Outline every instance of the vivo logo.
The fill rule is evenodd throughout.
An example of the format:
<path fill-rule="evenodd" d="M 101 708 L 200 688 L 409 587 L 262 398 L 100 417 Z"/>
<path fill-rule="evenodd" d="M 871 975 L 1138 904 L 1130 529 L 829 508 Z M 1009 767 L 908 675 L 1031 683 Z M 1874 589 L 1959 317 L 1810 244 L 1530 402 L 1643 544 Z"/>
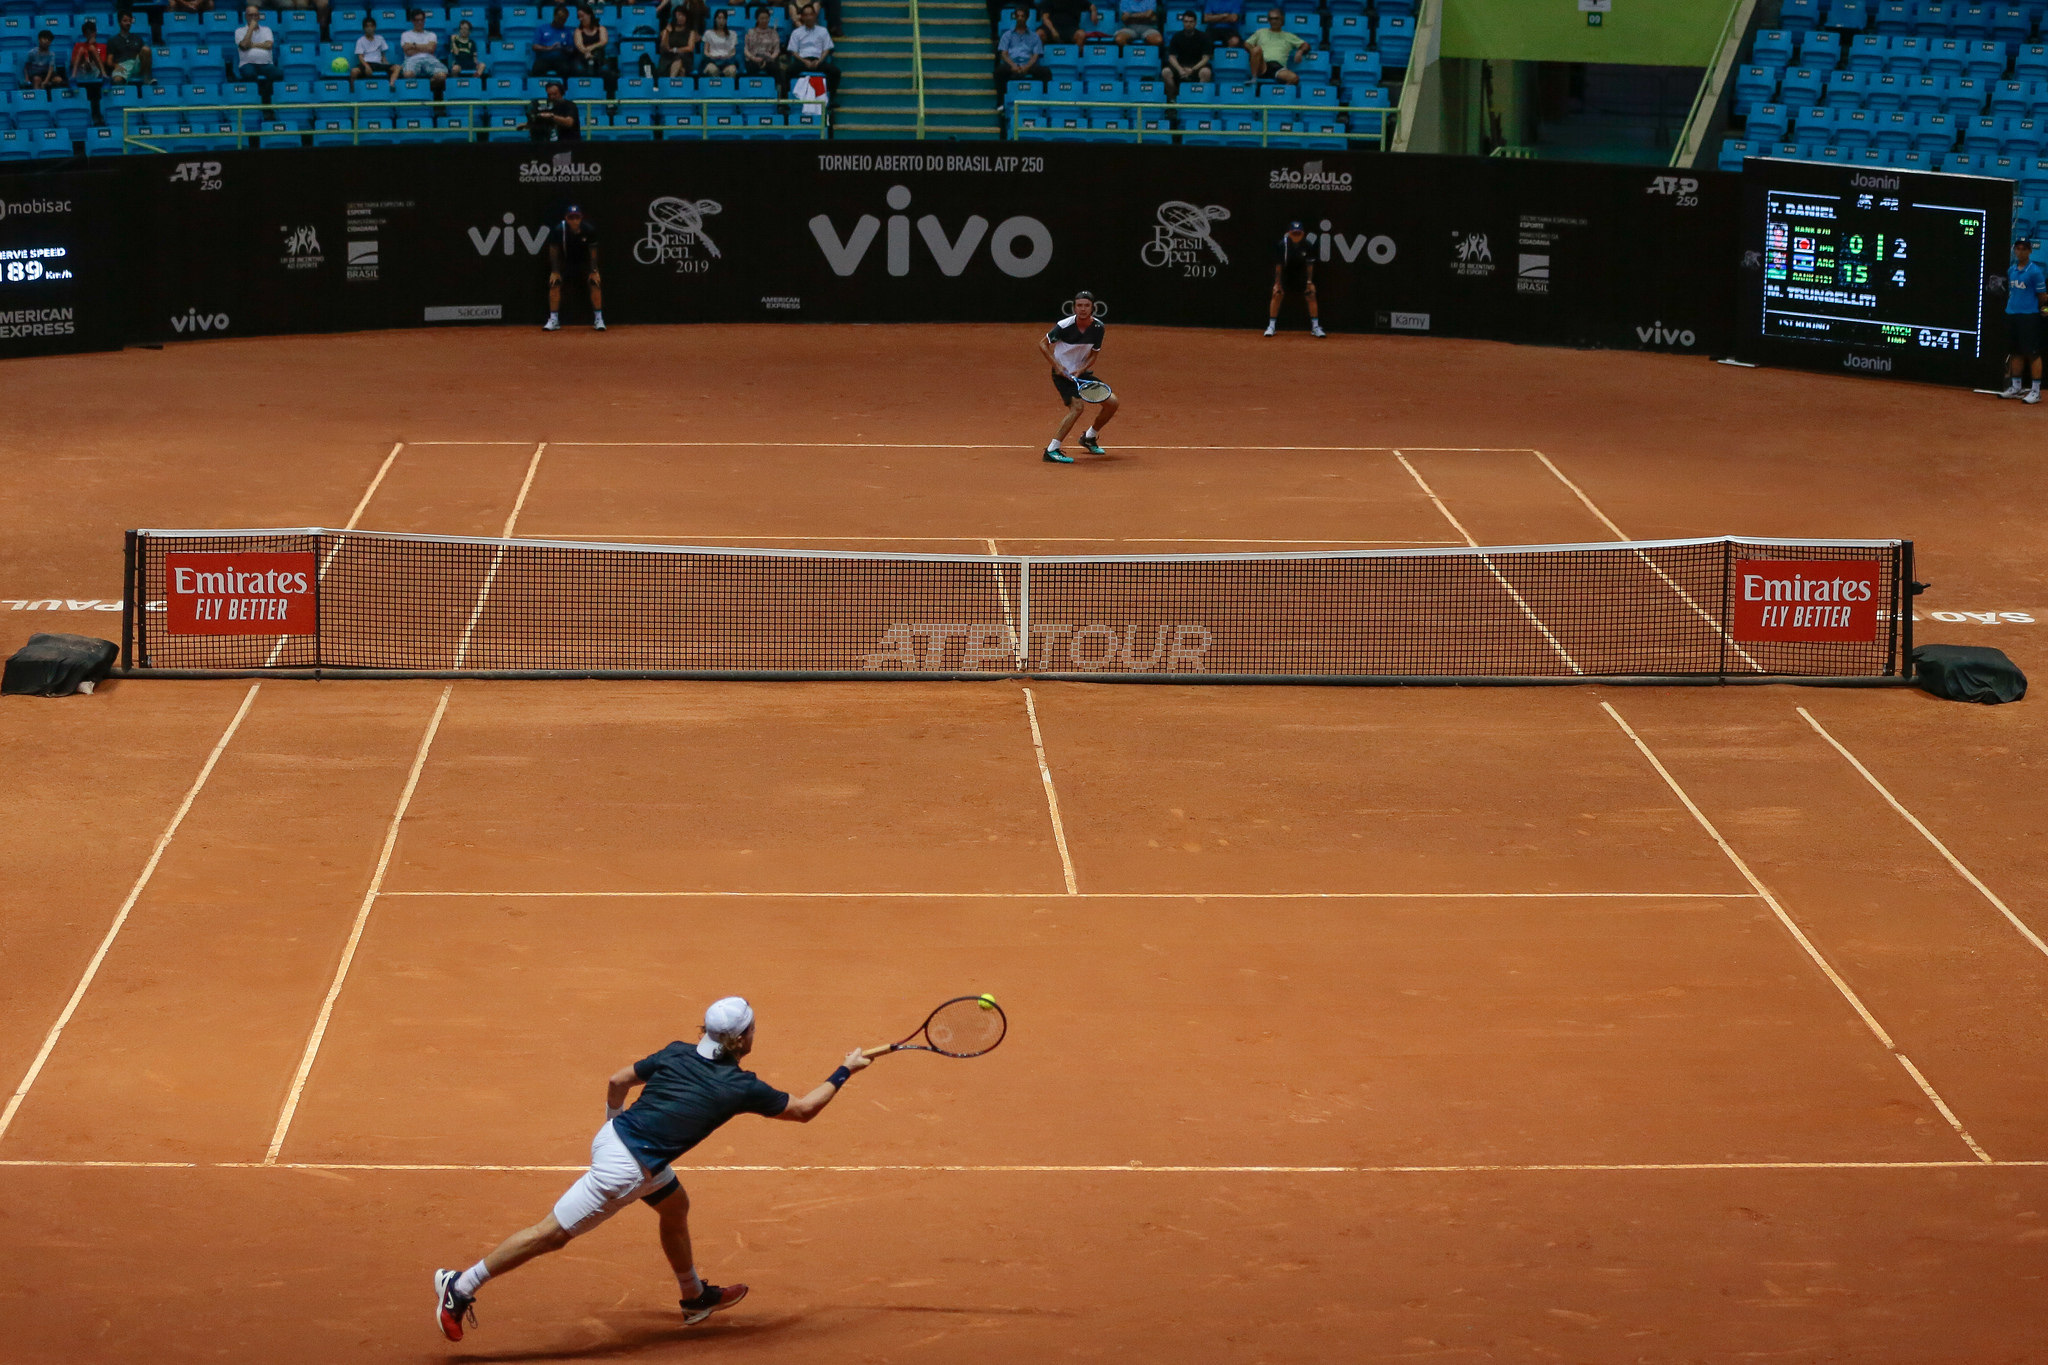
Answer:
<path fill-rule="evenodd" d="M 1843 366 L 1850 369 L 1882 373 L 1889 373 L 1893 368 L 1892 360 L 1887 357 L 1864 357 L 1851 354 L 1844 357 Z"/>
<path fill-rule="evenodd" d="M 1014 278 L 1030 278 L 1042 272 L 1052 260 L 1054 246 L 1050 231 L 1037 218 L 1016 215 L 996 225 L 991 233 L 988 219 L 972 214 L 951 241 L 937 216 L 927 214 L 917 221 L 918 232 L 943 275 L 956 278 L 965 272 L 973 255 L 986 238 L 989 258 L 1001 272 Z M 812 216 L 808 225 L 834 274 L 844 277 L 854 275 L 882 227 L 882 219 L 863 214 L 843 240 L 826 214 Z M 897 211 L 888 218 L 885 257 L 888 275 L 901 277 L 911 273 L 910 218 L 899 211 L 907 208 L 913 197 L 907 186 L 896 185 L 887 190 L 887 207 Z"/>
<path fill-rule="evenodd" d="M 548 242 L 549 230 L 546 226 L 530 229 L 515 225 L 515 214 L 508 212 L 502 216 L 503 227 L 493 227 L 486 233 L 475 227 L 467 228 L 468 235 L 479 255 L 487 256 L 495 250 L 502 250 L 502 255 L 514 256 L 518 246 L 523 245 L 529 255 L 538 255 Z"/>
<path fill-rule="evenodd" d="M 1397 254 L 1397 246 L 1393 239 L 1384 235 L 1368 236 L 1362 233 L 1348 238 L 1342 233 L 1333 232 L 1331 220 L 1323 218 L 1320 222 L 1319 260 L 1326 263 L 1330 261 L 1333 246 L 1346 264 L 1354 263 L 1363 251 L 1373 264 L 1388 264 Z M 1481 251 L 1485 249 L 1485 239 L 1480 237 Z"/>
<path fill-rule="evenodd" d="M 229 315 L 222 313 L 207 315 L 198 314 L 195 309 L 188 309 L 187 314 L 181 317 L 174 316 L 170 320 L 173 330 L 181 334 L 191 332 L 224 331 L 231 325 Z"/>
<path fill-rule="evenodd" d="M 1640 341 L 1646 344 L 1692 346 L 1695 342 L 1695 334 L 1690 330 L 1665 329 L 1659 320 L 1648 327 L 1639 326 L 1635 329 Z"/>

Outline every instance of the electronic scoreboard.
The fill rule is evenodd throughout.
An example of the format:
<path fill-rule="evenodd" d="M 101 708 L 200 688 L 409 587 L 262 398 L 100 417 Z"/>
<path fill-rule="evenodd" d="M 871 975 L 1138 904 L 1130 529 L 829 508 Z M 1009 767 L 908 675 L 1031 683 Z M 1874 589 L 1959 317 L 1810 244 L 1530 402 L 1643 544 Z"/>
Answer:
<path fill-rule="evenodd" d="M 1799 367 L 1972 385 L 1987 383 L 2000 372 L 2004 345 L 2003 282 L 2008 256 L 2012 183 L 1999 179 L 1904 172 L 1881 168 L 1756 159 L 1745 163 L 1745 279 L 1751 290 L 1743 358 Z"/>
<path fill-rule="evenodd" d="M 115 215 L 105 209 L 114 178 L 106 173 L 0 176 L 0 358 L 119 347 L 123 328 L 111 305 L 118 293 L 108 272 L 117 269 L 118 252 L 110 249 Z"/>

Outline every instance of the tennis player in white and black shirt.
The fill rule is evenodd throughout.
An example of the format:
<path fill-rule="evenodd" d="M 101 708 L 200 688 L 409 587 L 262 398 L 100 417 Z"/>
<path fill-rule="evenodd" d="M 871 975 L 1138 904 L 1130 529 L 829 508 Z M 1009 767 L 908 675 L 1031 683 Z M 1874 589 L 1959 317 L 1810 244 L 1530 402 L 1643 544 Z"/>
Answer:
<path fill-rule="evenodd" d="M 1096 315 L 1096 302 L 1090 292 L 1080 291 L 1072 302 L 1073 313 L 1057 322 L 1041 341 L 1041 353 L 1052 366 L 1052 381 L 1067 410 L 1041 458 L 1046 462 L 1070 464 L 1075 461 L 1062 450 L 1062 441 L 1087 406 L 1077 390 L 1081 381 L 1098 379 L 1091 367 L 1103 347 L 1104 325 Z M 1113 394 L 1101 403 L 1095 420 L 1083 433 L 1082 444 L 1090 453 L 1101 455 L 1108 453 L 1097 438 L 1100 429 L 1108 424 L 1119 408 L 1119 400 Z"/>

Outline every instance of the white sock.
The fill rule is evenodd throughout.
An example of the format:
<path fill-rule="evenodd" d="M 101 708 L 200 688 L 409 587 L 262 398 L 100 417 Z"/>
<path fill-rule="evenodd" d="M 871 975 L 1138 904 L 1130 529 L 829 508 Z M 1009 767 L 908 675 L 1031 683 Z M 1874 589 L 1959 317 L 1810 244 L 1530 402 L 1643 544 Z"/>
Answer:
<path fill-rule="evenodd" d="M 678 1272 L 677 1276 L 681 1297 L 685 1300 L 692 1300 L 702 1295 L 704 1291 L 704 1284 L 694 1265 L 688 1272 Z"/>
<path fill-rule="evenodd" d="M 1097 434 L 1096 429 L 1091 425 L 1084 433 L 1084 439 L 1094 439 Z"/>
<path fill-rule="evenodd" d="M 2031 388 L 2036 392 L 2040 391 L 2042 381 L 2038 379 L 2031 380 Z"/>
<path fill-rule="evenodd" d="M 603 315 L 602 310 L 594 310 L 594 322 L 602 324 L 603 320 Z"/>
<path fill-rule="evenodd" d="M 1061 449 L 1061 440 L 1058 438 L 1054 438 L 1048 444 L 1047 450 L 1057 450 Z"/>
<path fill-rule="evenodd" d="M 549 314 L 549 322 L 559 322 L 559 315 L 556 311 Z"/>
<path fill-rule="evenodd" d="M 490 1278 L 491 1274 L 484 1261 L 481 1260 L 460 1275 L 455 1284 L 456 1291 L 467 1296 L 474 1296 L 484 1282 Z"/>

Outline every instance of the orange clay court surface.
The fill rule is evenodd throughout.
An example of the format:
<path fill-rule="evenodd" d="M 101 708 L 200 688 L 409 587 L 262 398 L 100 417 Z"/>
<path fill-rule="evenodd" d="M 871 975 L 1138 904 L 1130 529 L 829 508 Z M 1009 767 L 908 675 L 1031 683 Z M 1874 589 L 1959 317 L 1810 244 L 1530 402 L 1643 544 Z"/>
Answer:
<path fill-rule="evenodd" d="M 116 682 L 95 698 L 0 705 L 6 902 L 0 962 L 0 1358 L 14 1362 L 709 1361 L 926 1362 L 2022 1362 L 2048 1351 L 2048 873 L 2040 703 L 1973 709 L 1902 689 L 1385 689 L 976 683 Z M 1431 340 L 1114 328 L 1102 368 L 1125 400 L 1106 461 L 1051 467 L 1036 457 L 1056 415 L 1031 326 L 781 327 L 387 334 L 222 342 L 10 364 L 0 555 L 0 604 L 6 651 L 37 629 L 116 635 L 123 528 L 329 525 L 439 533 L 900 550 L 1109 553 L 1749 535 L 1916 539 L 1923 641 L 1996 644 L 2040 671 L 2048 413 L 1961 392 L 1627 355 Z M 683 1329 L 649 1215 L 638 1209 L 482 1292 L 479 1329 L 455 1347 L 434 1332 L 430 1278 L 540 1216 L 582 1167 L 609 1071 L 693 1030 L 705 1002 L 738 991 L 760 1010 L 759 1071 L 787 1089 L 815 1085 L 849 1047 L 893 1040 L 945 996 L 987 990 L 1010 1011 L 1010 1039 L 987 1059 L 884 1058 L 809 1128 L 737 1119 L 684 1161 L 700 1266 L 754 1294 L 704 1327 Z"/>

